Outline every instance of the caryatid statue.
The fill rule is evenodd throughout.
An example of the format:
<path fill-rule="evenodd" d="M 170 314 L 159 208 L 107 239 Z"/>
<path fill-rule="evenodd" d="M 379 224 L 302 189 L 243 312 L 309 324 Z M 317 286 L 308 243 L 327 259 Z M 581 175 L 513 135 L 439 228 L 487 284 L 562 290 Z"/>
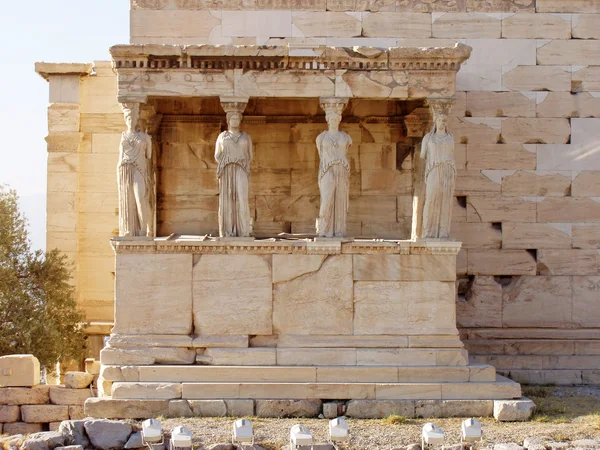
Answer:
<path fill-rule="evenodd" d="M 430 100 L 430 108 L 432 113 L 434 124 L 431 131 L 423 137 L 421 148 L 421 158 L 425 159 L 425 198 L 423 210 L 423 227 L 422 234 L 423 238 L 449 238 L 450 231 L 456 176 L 456 169 L 454 157 L 454 145 L 453 136 L 448 132 L 447 127 L 448 116 L 453 103 L 451 99 Z"/>
<path fill-rule="evenodd" d="M 217 139 L 215 153 L 215 158 L 218 164 L 217 169 L 217 177 L 219 181 L 219 232 L 221 237 L 249 237 L 251 232 L 251 219 L 248 201 L 250 165 L 253 151 L 251 138 L 248 134 L 240 130 L 242 119 L 242 114 L 246 107 L 248 100 L 236 99 L 227 99 L 222 98 L 221 103 L 226 115 L 228 129 L 220 134 Z"/>
<path fill-rule="evenodd" d="M 346 234 L 349 197 L 350 175 L 350 164 L 347 158 L 347 154 L 352 142 L 350 135 L 339 129 L 343 111 L 349 99 L 329 97 L 331 98 L 321 98 L 320 104 L 326 115 L 328 130 L 321 133 L 317 138 L 316 143 L 320 159 L 318 178 L 321 202 L 319 216 L 316 222 L 316 230 L 318 235 L 322 237 L 342 237 Z"/>
<path fill-rule="evenodd" d="M 128 131 L 123 132 L 120 144 L 119 159 L 117 167 L 117 178 L 119 201 L 119 236 L 152 236 L 154 219 L 151 204 L 152 181 L 151 176 L 152 140 L 150 136 L 139 129 L 140 115 L 140 103 L 123 103 L 122 106 Z"/>

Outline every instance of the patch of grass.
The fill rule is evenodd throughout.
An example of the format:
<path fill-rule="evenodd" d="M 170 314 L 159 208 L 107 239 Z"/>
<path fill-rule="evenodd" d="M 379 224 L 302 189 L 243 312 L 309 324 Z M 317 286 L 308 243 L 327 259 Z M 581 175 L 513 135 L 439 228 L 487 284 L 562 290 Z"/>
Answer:
<path fill-rule="evenodd" d="M 397 415 L 398 414 L 393 414 L 383 419 L 383 423 L 389 425 L 403 425 L 409 423 L 409 419 L 405 416 Z"/>
<path fill-rule="evenodd" d="M 539 414 L 535 413 L 531 420 L 534 422 L 543 423 L 549 423 L 553 420 L 547 415 L 543 414 Z"/>
<path fill-rule="evenodd" d="M 571 440 L 571 437 L 567 434 L 560 432 L 555 432 L 557 433 L 552 433 L 551 436 L 556 442 L 566 442 Z"/>
<path fill-rule="evenodd" d="M 523 386 L 523 393 L 525 397 L 545 398 L 550 397 L 554 391 L 554 387 L 548 386 Z"/>
<path fill-rule="evenodd" d="M 281 446 L 281 444 L 276 442 L 268 441 L 263 441 L 261 442 L 257 442 L 256 445 L 260 445 L 262 447 L 266 450 L 279 450 Z"/>

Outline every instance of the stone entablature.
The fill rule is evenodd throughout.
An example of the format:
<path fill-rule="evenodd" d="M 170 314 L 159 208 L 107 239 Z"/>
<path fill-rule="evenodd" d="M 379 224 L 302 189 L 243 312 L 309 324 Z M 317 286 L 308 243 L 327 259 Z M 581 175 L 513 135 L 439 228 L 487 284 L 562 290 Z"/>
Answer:
<path fill-rule="evenodd" d="M 209 45 L 191 46 L 169 45 L 120 45 L 111 47 L 113 66 L 118 75 L 118 100 L 146 102 L 147 97 L 197 97 L 216 96 L 293 97 L 310 98 L 328 96 L 403 100 L 429 98 L 448 98 L 454 95 L 456 74 L 464 61 L 470 57 L 471 48 L 461 44 L 445 48 L 396 48 L 382 49 L 373 47 L 277 46 L 217 46 Z"/>
<path fill-rule="evenodd" d="M 286 240 L 274 239 L 243 241 L 223 241 L 218 238 L 184 237 L 175 237 L 167 240 L 163 238 L 151 239 L 112 238 L 111 244 L 116 254 L 155 253 L 232 254 L 313 254 L 333 255 L 338 254 L 358 254 L 441 255 L 456 256 L 462 247 L 460 242 L 436 240 L 418 241 L 350 240 Z"/>

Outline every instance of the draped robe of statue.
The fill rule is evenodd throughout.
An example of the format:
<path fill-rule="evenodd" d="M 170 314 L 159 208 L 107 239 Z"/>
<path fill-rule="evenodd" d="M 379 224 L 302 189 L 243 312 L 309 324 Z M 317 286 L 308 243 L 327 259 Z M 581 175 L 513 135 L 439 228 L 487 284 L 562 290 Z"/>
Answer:
<path fill-rule="evenodd" d="M 421 149 L 421 158 L 425 158 L 425 199 L 423 211 L 423 238 L 449 238 L 450 231 L 456 174 L 456 169 L 454 159 L 454 144 L 452 135 L 448 132 L 440 133 L 433 130 L 423 138 Z"/>
<path fill-rule="evenodd" d="M 347 222 L 347 215 L 349 199 L 349 187 L 350 165 L 347 158 L 347 152 L 352 143 L 351 136 L 340 130 L 337 135 L 325 130 L 317 138 L 317 145 L 320 161 L 318 180 L 321 200 L 319 217 L 317 221 L 317 233 L 323 237 L 342 237 L 346 234 Z"/>
<path fill-rule="evenodd" d="M 250 136 L 244 132 L 233 133 L 228 130 L 219 135 L 216 143 L 215 158 L 218 164 L 217 171 L 217 176 L 219 180 L 219 231 L 221 237 L 248 237 L 251 231 L 250 214 L 248 202 L 250 164 L 252 159 L 252 142 Z"/>
<path fill-rule="evenodd" d="M 151 200 L 152 181 L 150 177 L 150 160 L 152 153 L 152 143 L 149 135 L 139 131 L 131 132 L 127 131 L 122 134 L 120 149 L 119 162 L 117 168 L 117 175 L 119 199 L 119 236 L 151 236 L 153 222 Z"/>

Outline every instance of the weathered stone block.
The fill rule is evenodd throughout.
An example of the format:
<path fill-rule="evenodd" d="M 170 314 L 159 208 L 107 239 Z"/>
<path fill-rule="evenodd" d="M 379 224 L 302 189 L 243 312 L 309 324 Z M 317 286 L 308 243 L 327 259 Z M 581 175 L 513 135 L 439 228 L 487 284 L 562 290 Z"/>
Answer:
<path fill-rule="evenodd" d="M 38 385 L 31 388 L 0 388 L 0 404 L 13 405 L 44 404 L 49 403 L 49 393 L 50 385 Z"/>
<path fill-rule="evenodd" d="M 572 230 L 573 244 L 573 248 L 582 248 L 595 249 L 600 247 L 600 225 L 592 223 L 588 224 L 573 224 Z"/>
<path fill-rule="evenodd" d="M 596 40 L 553 40 L 537 48 L 537 63 L 540 65 L 575 65 L 579 64 L 583 61 L 590 65 L 600 65 L 600 42 Z"/>
<path fill-rule="evenodd" d="M 118 421 L 104 420 L 101 419 L 97 420 L 90 420 L 85 423 L 85 430 L 90 439 L 92 445 L 99 449 L 106 450 L 116 448 L 122 448 L 127 441 L 132 432 L 132 428 L 131 424 Z"/>
<path fill-rule="evenodd" d="M 227 416 L 232 417 L 245 417 L 254 416 L 254 400 L 248 399 L 230 399 L 225 401 L 227 409 Z"/>
<path fill-rule="evenodd" d="M 523 276 L 503 288 L 503 313 L 502 318 L 504 327 L 537 327 L 541 326 L 550 327 L 560 327 L 569 326 L 572 320 L 573 300 L 573 282 L 570 277 L 558 276 Z"/>
<path fill-rule="evenodd" d="M 573 322 L 583 327 L 595 326 L 593 324 L 600 320 L 600 314 L 597 307 L 598 297 L 598 293 L 600 289 L 600 277 L 596 276 L 575 276 L 573 279 Z"/>
<path fill-rule="evenodd" d="M 91 398 L 85 401 L 85 412 L 87 416 L 91 417 L 115 419 L 144 419 L 168 414 L 168 400 L 115 400 L 99 398 Z"/>
<path fill-rule="evenodd" d="M 583 197 L 548 197 L 540 202 L 537 209 L 538 221 L 545 223 L 559 223 L 578 222 L 582 223 L 597 222 L 600 212 L 600 203 L 594 199 Z"/>
<path fill-rule="evenodd" d="M 172 418 L 187 417 L 193 417 L 194 415 L 189 403 L 187 400 L 170 400 L 169 403 L 168 417 Z"/>
<path fill-rule="evenodd" d="M 117 400 L 120 399 L 176 399 L 181 398 L 182 385 L 178 383 L 135 383 L 115 382 L 112 386 L 112 398 Z"/>
<path fill-rule="evenodd" d="M 343 349 L 335 348 L 277 348 L 277 365 L 306 366 L 331 365 L 356 365 L 356 350 L 348 348 Z"/>
<path fill-rule="evenodd" d="M 255 255 L 202 255 L 193 268 L 193 299 L 194 325 L 197 333 L 201 335 L 238 335 L 243 334 L 266 335 L 272 334 L 272 288 L 271 257 Z M 240 304 L 238 292 L 244 291 L 244 302 Z"/>
<path fill-rule="evenodd" d="M 276 365 L 276 348 L 255 348 L 248 348 L 244 349 L 232 348 L 207 348 L 201 355 L 197 355 L 200 361 L 204 358 L 208 358 L 210 365 L 248 365 L 253 366 Z"/>
<path fill-rule="evenodd" d="M 474 170 L 478 169 L 489 170 L 536 169 L 536 146 L 524 144 L 490 144 L 476 145 L 467 145 L 467 170 Z"/>
<path fill-rule="evenodd" d="M 129 334 L 189 334 L 192 329 L 192 254 L 121 254 L 116 257 L 115 304 L 115 320 L 114 333 Z M 169 323 L 164 323 L 164 317 L 170 317 Z M 102 364 L 112 364 L 103 361 Z"/>
<path fill-rule="evenodd" d="M 353 272 L 355 281 L 454 281 L 456 277 L 455 256 L 435 255 L 353 255 Z"/>
<path fill-rule="evenodd" d="M 470 195 L 467 199 L 467 222 L 519 222 L 523 223 L 536 221 L 536 210 L 537 205 L 535 201 L 519 199 L 497 195 Z"/>
<path fill-rule="evenodd" d="M 415 402 L 410 400 L 351 400 L 347 405 L 346 416 L 353 418 L 364 419 L 379 419 L 387 417 L 394 414 L 411 418 L 415 418 Z"/>
<path fill-rule="evenodd" d="M 537 249 L 558 248 L 571 249 L 571 228 L 570 224 L 548 224 L 526 223 L 503 223 L 502 230 L 502 248 L 509 249 Z"/>
<path fill-rule="evenodd" d="M 21 414 L 23 422 L 34 423 L 59 422 L 63 420 L 69 420 L 69 415 L 68 406 L 64 405 L 25 405 L 21 407 Z"/>
<path fill-rule="evenodd" d="M 355 312 L 354 317 L 354 334 L 388 334 L 393 335 L 420 334 L 426 325 L 430 334 L 452 334 L 455 328 L 454 283 L 450 282 L 429 281 L 425 282 L 378 282 L 356 281 L 354 289 Z"/>
<path fill-rule="evenodd" d="M 477 250 L 473 249 L 468 251 L 468 274 L 479 275 L 536 275 L 536 262 L 534 256 L 525 250 L 505 250 L 501 249 Z"/>
<path fill-rule="evenodd" d="M 554 91 L 571 92 L 571 73 L 568 66 L 517 66 L 511 65 L 503 68 L 502 73 L 502 86 L 505 90 L 518 91 Z"/>
<path fill-rule="evenodd" d="M 466 282 L 463 287 L 459 281 L 459 296 L 456 305 L 457 322 L 459 326 L 466 327 L 502 327 L 502 286 L 491 277 L 481 276 L 475 276 L 472 281 Z M 464 289 L 464 293 L 461 297 L 461 289 Z"/>
<path fill-rule="evenodd" d="M 29 434 L 43 431 L 43 423 L 32 423 L 16 422 L 14 423 L 5 423 L 3 428 L 4 433 L 8 435 L 25 435 Z"/>
<path fill-rule="evenodd" d="M 490 223 L 453 223 L 451 230 L 451 237 L 456 240 L 462 243 L 462 249 L 485 248 L 501 248 L 502 240 L 502 230 Z"/>
<path fill-rule="evenodd" d="M 362 24 L 362 36 L 369 37 L 386 37 L 429 38 L 432 34 L 431 16 L 427 14 L 396 12 L 381 12 L 379 13 L 364 13 Z"/>
<path fill-rule="evenodd" d="M 83 372 L 66 372 L 64 382 L 66 388 L 73 389 L 83 389 L 89 387 L 92 383 L 94 379 L 94 375 L 89 373 Z"/>
<path fill-rule="evenodd" d="M 353 257 L 349 255 L 337 255 L 327 257 L 318 271 L 310 273 L 301 274 L 297 277 L 288 281 L 275 284 L 273 288 L 273 332 L 277 334 L 352 334 L 353 304 L 353 280 L 352 275 Z M 294 264 L 296 254 L 287 259 L 288 264 Z M 281 258 L 275 258 L 275 264 L 281 265 Z M 318 322 L 312 319 L 319 316 Z"/>
<path fill-rule="evenodd" d="M 466 110 L 474 117 L 536 117 L 536 103 L 535 98 L 532 98 L 520 92 L 468 92 L 467 97 Z"/>
<path fill-rule="evenodd" d="M 538 272 L 542 275 L 596 275 L 600 274 L 600 256 L 597 250 L 585 249 L 563 249 L 559 250 L 547 249 L 542 250 L 538 250 Z"/>
<path fill-rule="evenodd" d="M 27 440 L 23 444 L 23 448 L 39 448 L 38 446 L 44 443 L 46 448 L 54 449 L 60 447 L 64 445 L 65 438 L 62 433 L 60 433 L 55 430 L 54 431 L 50 430 L 49 432 L 34 433 L 30 435 Z M 29 441 L 29 442 L 34 445 L 30 446 L 25 444 Z"/>
<path fill-rule="evenodd" d="M 226 416 L 227 409 L 224 400 L 190 400 L 189 403 L 194 415 L 198 417 L 222 417 Z"/>
<path fill-rule="evenodd" d="M 0 406 L 0 422 L 5 423 L 12 423 L 20 421 L 20 410 L 19 406 Z"/>
<path fill-rule="evenodd" d="M 595 1 L 585 0 L 570 0 L 566 2 L 559 0 L 536 0 L 536 11 L 539 12 L 564 13 L 600 13 L 600 6 Z"/>
<path fill-rule="evenodd" d="M 574 94 L 567 92 L 552 92 L 548 93 L 537 93 L 537 117 L 542 118 L 556 118 L 561 117 L 568 118 L 572 117 L 591 118 L 596 118 L 600 117 L 600 98 L 587 92 L 582 92 Z"/>
<path fill-rule="evenodd" d="M 360 13 L 356 14 L 341 12 L 331 12 L 293 12 L 291 18 L 293 30 L 292 34 L 296 37 L 352 37 L 361 35 L 361 18 Z"/>
<path fill-rule="evenodd" d="M 502 20 L 502 38 L 509 38 L 544 39 L 571 39 L 571 17 L 567 15 L 546 14 L 540 13 L 536 14 L 518 13 L 507 17 Z"/>
<path fill-rule="evenodd" d="M 471 13 L 453 13 L 450 12 L 442 14 L 435 14 L 433 17 L 432 34 L 434 38 L 451 38 L 462 39 L 475 38 L 482 39 L 487 38 L 492 39 L 501 37 L 501 22 L 500 17 L 491 17 L 485 14 Z"/>
<path fill-rule="evenodd" d="M 522 171 L 520 170 L 510 175 L 502 176 L 502 195 L 520 197 L 524 196 L 535 197 L 547 197 L 556 196 L 560 197 L 567 196 L 571 188 L 571 173 L 568 171 L 557 172 L 540 170 L 536 171 Z"/>
<path fill-rule="evenodd" d="M 519 400 L 494 400 L 494 418 L 501 422 L 526 421 L 530 419 L 535 409 L 535 403 L 527 398 L 523 398 Z"/>
<path fill-rule="evenodd" d="M 502 136 L 505 141 L 509 143 L 542 144 L 565 144 L 569 142 L 571 131 L 569 120 L 563 119 L 550 119 L 508 118 L 502 122 Z"/>
<path fill-rule="evenodd" d="M 590 92 L 600 91 L 600 67 L 596 66 L 581 67 L 573 68 L 572 79 L 574 85 L 577 86 L 580 91 L 585 92 L 587 91 Z"/>
<path fill-rule="evenodd" d="M 320 400 L 256 400 L 256 416 L 261 417 L 271 417 L 275 418 L 292 417 L 308 417 L 306 418 L 316 417 L 320 414 L 322 403 Z"/>
<path fill-rule="evenodd" d="M 130 34 L 132 43 L 165 43 L 172 42 L 173 38 L 185 38 L 188 43 L 201 43 L 202 38 L 207 39 L 213 29 L 222 22 L 208 11 L 148 10 L 133 10 L 131 13 L 131 23 Z"/>
<path fill-rule="evenodd" d="M 86 399 L 93 396 L 92 392 L 88 389 L 71 389 L 61 386 L 51 386 L 49 395 L 51 404 L 60 405 L 83 405 Z"/>
<path fill-rule="evenodd" d="M 587 196 L 592 197 L 596 197 L 600 196 L 600 171 L 582 171 L 573 179 L 571 191 L 571 195 L 575 197 L 583 197 Z"/>
<path fill-rule="evenodd" d="M 101 350 L 100 355 L 100 360 L 102 365 L 136 365 L 153 364 L 155 363 L 155 359 L 148 351 L 135 349 L 124 349 L 107 347 Z"/>
<path fill-rule="evenodd" d="M 84 408 L 83 404 L 81 405 L 70 405 L 69 408 L 69 417 L 71 421 L 75 421 L 85 419 L 83 418 L 87 417 L 84 412 Z"/>
<path fill-rule="evenodd" d="M 7 387 L 11 387 L 32 386 L 39 385 L 40 381 L 40 365 L 38 359 L 31 355 L 9 355 L 7 356 L 0 356 L 0 386 Z"/>

